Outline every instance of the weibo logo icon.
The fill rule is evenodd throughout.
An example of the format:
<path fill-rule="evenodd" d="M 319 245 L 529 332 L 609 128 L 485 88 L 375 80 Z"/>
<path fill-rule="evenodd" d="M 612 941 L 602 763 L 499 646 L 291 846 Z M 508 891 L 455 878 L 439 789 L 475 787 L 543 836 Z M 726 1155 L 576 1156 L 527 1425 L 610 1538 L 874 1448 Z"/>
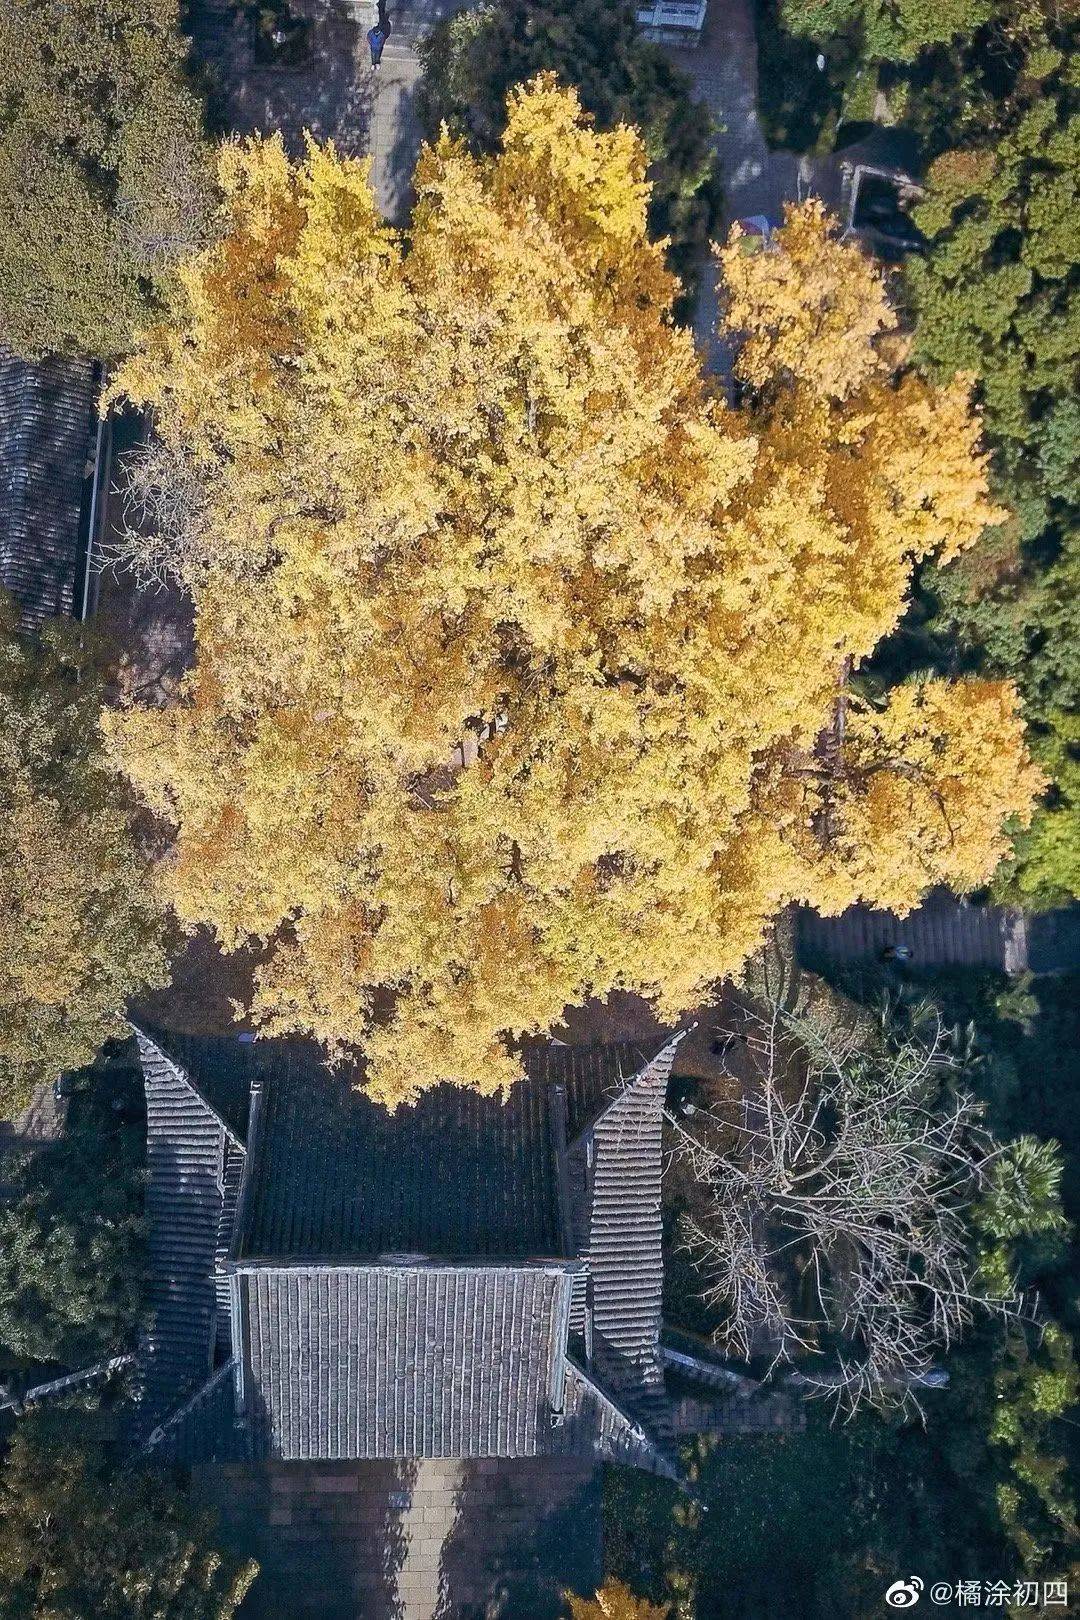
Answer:
<path fill-rule="evenodd" d="M 898 1580 L 891 1584 L 885 1594 L 885 1603 L 895 1609 L 911 1609 L 918 1603 L 924 1586 L 923 1580 L 916 1576 L 903 1580 Z"/>

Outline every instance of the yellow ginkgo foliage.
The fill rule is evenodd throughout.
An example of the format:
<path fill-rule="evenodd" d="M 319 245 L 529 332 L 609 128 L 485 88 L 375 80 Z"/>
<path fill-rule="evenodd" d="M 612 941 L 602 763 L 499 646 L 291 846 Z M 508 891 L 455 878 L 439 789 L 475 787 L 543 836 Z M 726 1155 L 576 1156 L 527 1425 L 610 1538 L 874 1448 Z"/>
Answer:
<path fill-rule="evenodd" d="M 595 134 L 572 94 L 543 79 L 513 95 L 502 154 L 482 161 L 446 136 L 421 154 L 408 241 L 379 221 L 365 165 L 313 146 L 296 166 L 273 139 L 226 148 L 222 233 L 187 266 L 174 312 L 117 376 L 116 390 L 151 408 L 181 490 L 153 565 L 173 570 L 195 597 L 197 659 L 174 705 L 113 715 L 112 745 L 146 802 L 177 829 L 166 884 L 181 920 L 210 922 L 227 949 L 253 938 L 267 943 L 252 1010 L 265 1031 L 310 1030 L 332 1048 L 363 1045 L 373 1093 L 394 1105 L 443 1078 L 494 1092 L 517 1074 L 504 1037 L 550 1028 L 567 1004 L 623 986 L 645 993 L 671 1018 L 743 964 L 782 905 L 842 889 L 839 849 L 857 848 L 857 892 L 913 899 L 909 855 L 918 845 L 920 883 L 987 877 L 1005 817 L 1028 813 L 1032 786 L 1010 697 L 997 688 L 945 689 L 922 726 L 997 752 L 961 847 L 943 833 L 954 776 L 944 771 L 913 826 L 865 811 L 843 748 L 830 747 L 844 677 L 901 616 L 913 560 L 967 545 L 993 517 L 965 390 L 896 381 L 862 330 L 863 382 L 843 399 L 787 379 L 744 412 L 727 409 L 670 312 L 676 288 L 645 228 L 645 148 L 632 130 Z M 924 756 L 882 766 L 908 782 Z"/>
<path fill-rule="evenodd" d="M 585 1599 L 571 1594 L 567 1596 L 570 1620 L 666 1620 L 670 1613 L 670 1605 L 656 1605 L 634 1595 L 625 1583 L 609 1578 L 592 1599 Z"/>
<path fill-rule="evenodd" d="M 717 252 L 725 295 L 725 318 L 729 329 L 741 335 L 735 370 L 742 381 L 759 388 L 787 374 L 825 397 L 842 400 L 871 379 L 879 367 L 872 341 L 896 327 L 896 317 L 888 301 L 882 276 L 872 261 L 851 245 L 838 240 L 834 224 L 820 199 L 812 198 L 800 205 L 786 204 L 784 224 L 768 251 L 754 252 L 757 242 L 736 225 L 727 244 Z"/>
<path fill-rule="evenodd" d="M 819 774 L 813 798 L 813 828 L 826 828 L 828 837 L 807 839 L 807 900 L 829 913 L 860 900 L 906 913 L 945 870 L 952 885 L 960 891 L 977 887 L 1005 856 L 1011 842 L 1000 820 L 1001 805 L 1011 798 L 1029 803 L 1047 784 L 1026 753 L 1015 691 L 1007 684 L 974 680 L 957 681 L 924 680 L 895 687 L 882 710 L 854 701 L 848 708 L 839 768 Z"/>

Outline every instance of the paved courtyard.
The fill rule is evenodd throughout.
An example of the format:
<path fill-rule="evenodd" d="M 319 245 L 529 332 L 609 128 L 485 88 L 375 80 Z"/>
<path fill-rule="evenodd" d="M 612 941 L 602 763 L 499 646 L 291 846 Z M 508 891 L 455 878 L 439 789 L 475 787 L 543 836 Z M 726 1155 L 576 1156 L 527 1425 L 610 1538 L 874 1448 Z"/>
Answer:
<path fill-rule="evenodd" d="M 216 1502 L 230 1536 L 259 1560 L 262 1572 L 242 1610 L 243 1620 L 554 1620 L 562 1613 L 561 1593 L 565 1584 L 592 1590 L 600 1579 L 599 1481 L 590 1465 L 574 1460 L 523 1460 L 327 1463 L 279 1463 L 208 1471 L 199 1489 Z"/>

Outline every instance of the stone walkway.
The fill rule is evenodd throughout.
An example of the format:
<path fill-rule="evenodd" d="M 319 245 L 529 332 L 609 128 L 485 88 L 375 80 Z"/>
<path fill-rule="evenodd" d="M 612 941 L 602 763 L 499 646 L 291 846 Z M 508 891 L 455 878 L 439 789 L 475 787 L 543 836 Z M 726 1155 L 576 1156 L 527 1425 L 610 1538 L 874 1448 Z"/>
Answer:
<path fill-rule="evenodd" d="M 230 1542 L 259 1561 L 261 1573 L 241 1611 L 245 1620 L 474 1620 L 559 1620 L 564 1587 L 591 1592 L 601 1579 L 599 1481 L 591 1462 L 571 1459 L 392 1462 L 276 1462 L 199 1471 L 198 1493 L 215 1504 Z"/>
<path fill-rule="evenodd" d="M 422 136 L 416 110 L 416 91 L 421 75 L 416 40 L 442 16 L 461 8 L 454 0 L 390 0 L 391 34 L 377 72 L 371 65 L 366 36 L 376 17 L 375 0 L 341 0 L 336 8 L 320 0 L 292 0 L 291 10 L 310 19 L 309 59 L 300 67 L 268 67 L 255 61 L 251 21 L 230 0 L 194 0 L 191 25 L 194 53 L 207 69 L 211 83 L 211 103 L 221 125 L 239 134 L 280 132 L 291 154 L 302 153 L 305 130 L 350 155 L 371 154 L 373 186 L 386 217 L 398 225 L 406 222 L 411 201 L 411 176 Z"/>
<path fill-rule="evenodd" d="M 291 154 L 301 153 L 305 130 L 322 140 L 333 139 L 340 150 L 353 156 L 366 152 L 375 88 L 363 34 L 370 25 L 367 7 L 352 11 L 331 9 L 317 0 L 295 0 L 292 10 L 311 21 L 309 60 L 300 67 L 266 67 L 255 60 L 251 19 L 230 0 L 193 0 L 191 26 L 194 53 L 206 68 L 210 82 L 210 104 L 219 124 L 237 134 L 280 132 Z"/>
<path fill-rule="evenodd" d="M 711 0 L 700 44 L 694 49 L 670 49 L 669 56 L 693 82 L 695 99 L 706 104 L 718 127 L 715 143 L 723 192 L 723 235 L 734 220 L 759 213 L 779 224 L 784 201 L 805 195 L 812 181 L 812 161 L 787 152 L 770 152 L 757 116 L 757 46 L 752 0 Z M 716 340 L 717 282 L 715 263 L 711 257 L 702 265 L 694 331 L 698 345 L 707 356 L 710 368 L 726 379 L 730 373 L 730 353 Z"/>
<path fill-rule="evenodd" d="M 875 962 L 887 946 L 907 946 L 912 968 L 984 967 L 1014 975 L 1029 970 L 1036 974 L 1080 972 L 1080 907 L 1027 915 L 1015 908 L 970 904 L 938 889 L 903 920 L 886 911 L 856 905 L 837 917 L 822 917 L 806 909 L 799 914 L 797 935 L 800 958 L 809 968 L 822 963 Z"/>
<path fill-rule="evenodd" d="M 419 61 L 413 45 L 392 37 L 384 49 L 371 116 L 369 146 L 372 162 L 372 184 L 383 216 L 399 226 L 407 222 L 412 202 L 412 174 L 423 136 L 416 108 L 416 93 L 422 75 Z"/>

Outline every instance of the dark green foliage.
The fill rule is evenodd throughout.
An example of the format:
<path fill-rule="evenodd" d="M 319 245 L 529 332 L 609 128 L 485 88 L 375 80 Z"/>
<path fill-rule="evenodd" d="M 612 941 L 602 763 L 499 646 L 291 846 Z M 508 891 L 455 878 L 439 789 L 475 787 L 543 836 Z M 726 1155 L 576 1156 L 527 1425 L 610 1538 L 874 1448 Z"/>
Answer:
<path fill-rule="evenodd" d="M 953 1386 L 942 1403 L 938 1444 L 945 1462 L 972 1493 L 972 1502 L 991 1524 L 995 1513 L 1018 1571 L 1061 1574 L 1080 1554 L 1076 1525 L 1077 1429 L 1059 1421 L 1077 1403 L 1080 1386 L 1073 1341 L 1080 1331 L 1078 1218 L 1080 1207 L 1080 979 L 1067 976 L 1013 983 L 997 975 L 954 972 L 924 980 L 908 971 L 899 1012 L 932 994 L 947 1020 L 954 1021 L 971 1064 L 970 1073 L 994 1134 L 1013 1144 L 1004 1164 L 991 1175 L 974 1220 L 987 1245 L 987 1264 L 1015 1275 L 1039 1305 L 1026 1329 L 990 1320 L 953 1357 Z M 1060 1208 L 1057 1199 L 1058 1164 L 1063 1166 Z M 873 976 L 863 978 L 864 994 L 873 994 Z"/>
<path fill-rule="evenodd" d="M 142 1168 L 145 1156 L 144 1128 L 135 1091 L 142 1091 L 135 1068 L 88 1071 L 72 1101 L 65 1135 L 4 1170 L 9 1184 L 0 1213 L 0 1349 L 33 1362 L 56 1362 L 73 1371 L 133 1347 L 141 1313 L 144 1268 L 142 1202 Z M 124 1076 L 124 1089 L 119 1091 L 113 1078 L 118 1072 Z"/>
<path fill-rule="evenodd" d="M 928 1580 L 970 1578 L 973 1568 L 999 1573 L 999 1545 L 980 1516 L 972 1513 L 968 1492 L 935 1442 L 941 1423 L 935 1406 L 929 1432 L 868 1418 L 831 1429 L 821 1408 L 812 1408 L 804 1434 L 723 1437 L 717 1444 L 695 1443 L 689 1454 L 694 1485 L 709 1509 L 703 1513 L 666 1483 L 624 1470 L 610 1472 L 605 1499 L 606 1550 L 612 1570 L 651 1595 L 681 1598 L 676 1614 L 706 1620 L 763 1616 L 783 1620 L 876 1620 L 885 1612 L 884 1591 L 898 1575 L 919 1572 Z"/>
<path fill-rule="evenodd" d="M 178 254 L 198 241 L 205 230 L 211 196 L 201 108 L 187 81 L 175 0 L 0 0 L 0 210 L 5 224 L 0 241 L 0 342 L 32 360 L 50 352 L 80 352 L 109 358 L 127 350 L 135 327 L 152 316 Z"/>
<path fill-rule="evenodd" d="M 931 251 L 910 264 L 908 282 L 915 309 L 917 357 L 935 377 L 966 369 L 977 376 L 988 429 L 997 450 L 1004 491 L 1020 520 L 1022 540 L 1030 541 L 1055 524 L 1075 522 L 1079 446 L 1075 398 L 1080 372 L 1080 99 L 1065 54 L 1042 45 L 1026 54 L 1012 96 L 1000 107 L 1000 126 L 989 144 L 946 153 L 930 168 L 928 198 L 914 211 Z"/>
<path fill-rule="evenodd" d="M 95 650 L 87 633 L 62 620 L 47 626 L 39 639 L 20 634 L 12 600 L 0 591 L 0 906 L 6 923 L 0 937 L 0 1118 L 11 1119 L 26 1106 L 35 1088 L 90 1062 L 105 1039 L 125 1033 L 124 1004 L 140 989 L 165 983 L 164 916 L 153 892 L 149 858 L 132 837 L 126 789 L 106 759 L 99 724 L 103 688 Z"/>
<path fill-rule="evenodd" d="M 231 1620 L 255 1576 L 254 1566 L 233 1560 L 215 1546 L 215 1522 L 164 1474 L 120 1462 L 107 1417 L 81 1408 L 46 1406 L 19 1419 L 0 1473 L 0 1611 L 7 1620 Z"/>
<path fill-rule="evenodd" d="M 931 51 L 913 67 L 907 85 L 908 122 L 925 137 L 930 164 L 927 196 L 914 214 L 928 241 L 928 253 L 908 260 L 907 275 L 917 362 L 938 380 L 964 369 L 973 375 L 994 459 L 996 492 L 1014 516 L 954 566 L 924 571 L 920 603 L 907 625 L 907 667 L 957 668 L 1017 680 L 1035 753 L 1052 782 L 1049 796 L 994 883 L 999 897 L 1033 907 L 1055 906 L 1080 895 L 1080 337 L 1080 88 L 1073 38 L 1067 27 L 1042 27 L 1035 11 L 1023 26 L 994 22 L 953 52 Z"/>
<path fill-rule="evenodd" d="M 844 101 L 845 87 L 857 56 L 852 38 L 843 35 L 830 39 L 825 52 L 817 40 L 791 33 L 781 17 L 781 0 L 755 0 L 758 59 L 758 115 L 770 147 L 801 152 L 831 150 Z M 826 56 L 825 68 L 820 70 L 816 62 L 820 53 Z"/>
<path fill-rule="evenodd" d="M 908 61 L 927 46 L 970 35 L 993 15 L 997 7 L 994 0 L 784 0 L 782 12 L 784 23 L 791 33 L 829 42 L 838 35 L 855 34 L 861 41 L 863 59 L 874 61 Z"/>
<path fill-rule="evenodd" d="M 504 128 L 507 91 L 544 71 L 553 71 L 562 83 L 575 86 L 602 130 L 623 120 L 641 131 L 651 161 L 649 175 L 654 187 L 649 220 L 653 234 L 672 238 L 671 267 L 685 280 L 710 233 L 719 204 L 711 126 L 706 110 L 690 100 L 688 83 L 661 48 L 638 37 L 633 7 L 621 0 L 494 0 L 438 24 L 421 50 L 426 75 L 421 88 L 423 118 L 430 135 L 445 122 L 454 133 L 465 134 L 479 151 L 494 151 Z"/>
<path fill-rule="evenodd" d="M 1075 511 L 1064 520 L 1068 529 L 1058 544 L 1050 533 L 1025 546 L 1014 527 L 989 537 L 951 568 L 927 570 L 922 580 L 922 594 L 927 614 L 925 658 L 939 664 L 959 655 L 968 668 L 1015 679 L 1023 698 L 1032 749 L 1053 784 L 1030 829 L 1016 838 L 1015 855 L 996 876 L 995 891 L 1001 898 L 1039 909 L 1062 904 L 1080 895 L 1080 532 Z"/>

